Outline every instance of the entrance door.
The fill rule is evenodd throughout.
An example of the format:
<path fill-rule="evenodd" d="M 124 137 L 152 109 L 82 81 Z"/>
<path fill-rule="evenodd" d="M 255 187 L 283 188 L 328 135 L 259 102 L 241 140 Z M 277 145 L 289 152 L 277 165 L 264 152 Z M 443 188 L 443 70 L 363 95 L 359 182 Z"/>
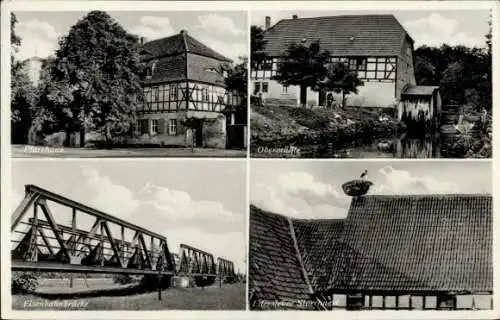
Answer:
<path fill-rule="evenodd" d="M 319 106 L 326 106 L 326 92 L 324 90 L 320 90 L 319 93 L 319 98 L 318 103 L 319 101 Z"/>
<path fill-rule="evenodd" d="M 198 147 L 202 147 L 203 141 L 202 137 L 203 137 L 202 133 L 203 123 L 202 121 L 198 121 L 198 122 L 195 129 L 195 146 Z"/>
<path fill-rule="evenodd" d="M 305 86 L 300 86 L 300 102 L 301 106 L 306 106 L 307 104 L 307 87 Z"/>

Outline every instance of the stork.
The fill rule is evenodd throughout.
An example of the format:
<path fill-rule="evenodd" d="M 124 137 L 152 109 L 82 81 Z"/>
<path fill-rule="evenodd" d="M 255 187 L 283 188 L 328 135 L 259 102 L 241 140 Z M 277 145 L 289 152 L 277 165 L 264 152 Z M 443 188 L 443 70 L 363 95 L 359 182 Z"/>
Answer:
<path fill-rule="evenodd" d="M 365 169 L 363 173 L 361 174 L 360 178 L 363 179 L 364 179 L 367 174 L 368 174 L 368 170 Z"/>

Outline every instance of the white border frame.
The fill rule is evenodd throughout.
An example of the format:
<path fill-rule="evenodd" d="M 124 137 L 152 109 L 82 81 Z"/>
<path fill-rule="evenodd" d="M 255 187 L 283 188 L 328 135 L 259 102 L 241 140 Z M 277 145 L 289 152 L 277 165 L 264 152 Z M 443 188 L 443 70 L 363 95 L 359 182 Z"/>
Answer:
<path fill-rule="evenodd" d="M 291 317 L 304 317 L 318 319 L 331 319 L 335 317 L 350 319 L 487 319 L 500 318 L 499 272 L 500 250 L 496 250 L 500 241 L 497 201 L 499 190 L 493 183 L 493 220 L 494 228 L 493 232 L 494 284 L 494 310 L 482 311 L 349 311 L 313 312 L 291 311 L 287 312 L 213 311 L 46 311 L 14 311 L 11 307 L 10 281 L 4 281 L 10 278 L 9 230 L 11 185 L 10 132 L 10 110 L 9 106 L 10 76 L 10 11 L 86 11 L 96 9 L 110 11 L 137 11 L 137 2 L 111 1 L 34 1 L 4 1 L 1 5 L 2 37 L 1 72 L 1 146 L 1 197 L 2 221 L 0 230 L 2 247 L 1 254 L 2 259 L 1 270 L 1 296 L 2 318 L 15 319 L 39 319 L 43 318 L 60 319 L 134 319 L 138 318 L 159 319 L 169 318 L 196 319 L 266 319 L 272 317 L 287 319 Z M 229 11 L 253 11 L 270 10 L 274 11 L 337 10 L 440 10 L 493 9 L 493 110 L 498 102 L 499 82 L 498 47 L 500 43 L 498 38 L 499 30 L 498 18 L 500 3 L 493 1 L 407 1 L 403 2 L 387 1 L 344 1 L 318 2 L 280 1 L 270 2 L 262 1 L 248 2 L 234 1 L 203 2 L 185 1 L 156 1 L 152 2 L 140 1 L 140 11 L 178 11 L 182 10 L 197 11 L 212 10 Z M 493 114 L 493 156 L 498 153 L 497 133 L 500 113 L 495 110 Z M 248 181 L 251 161 L 295 161 L 291 159 L 284 160 L 280 159 L 250 160 L 246 158 L 230 161 L 247 161 L 247 197 L 249 196 Z M 136 159 L 140 161 L 207 161 L 207 159 Z M 493 181 L 500 181 L 496 161 L 492 158 Z M 347 161 L 387 161 L 387 159 L 353 159 Z M 54 159 L 50 161 L 80 161 L 80 159 Z M 441 161 L 446 159 L 427 159 L 417 161 Z M 248 142 L 250 142 L 250 118 L 248 124 Z M 211 159 L 208 161 L 228 161 L 229 159 Z M 395 159 L 394 161 L 416 161 L 407 159 Z M 103 159 L 85 159 L 85 161 L 100 161 Z M 308 160 L 312 161 L 342 161 L 340 160 Z M 107 161 L 121 161 L 117 158 Z M 247 218 L 247 236 L 249 231 Z M 474 161 L 472 160 L 455 160 L 459 161 Z M 38 161 L 33 159 L 24 161 Z M 250 25 L 250 14 L 248 20 Z"/>

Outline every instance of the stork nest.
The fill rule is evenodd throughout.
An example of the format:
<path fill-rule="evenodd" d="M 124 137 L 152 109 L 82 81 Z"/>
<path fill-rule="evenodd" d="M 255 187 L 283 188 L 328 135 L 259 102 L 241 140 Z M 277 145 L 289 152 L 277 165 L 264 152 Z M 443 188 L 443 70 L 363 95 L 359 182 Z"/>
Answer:
<path fill-rule="evenodd" d="M 353 197 L 356 196 L 361 196 L 365 195 L 373 184 L 371 181 L 360 179 L 355 179 L 357 180 L 352 180 L 347 182 L 342 185 L 342 188 L 345 194 L 346 194 Z"/>

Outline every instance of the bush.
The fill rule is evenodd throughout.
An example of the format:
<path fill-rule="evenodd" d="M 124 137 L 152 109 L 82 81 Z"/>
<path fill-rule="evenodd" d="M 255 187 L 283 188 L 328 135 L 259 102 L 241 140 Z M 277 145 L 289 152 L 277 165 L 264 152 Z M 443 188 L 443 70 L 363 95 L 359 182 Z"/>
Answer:
<path fill-rule="evenodd" d="M 147 290 L 153 290 L 158 289 L 158 275 L 144 275 L 140 281 L 140 286 L 143 288 Z M 169 288 L 171 286 L 171 282 L 172 276 L 166 275 L 162 275 L 160 279 L 160 287 L 163 289 Z"/>
<path fill-rule="evenodd" d="M 203 287 L 211 285 L 215 283 L 215 276 L 196 276 L 195 278 L 194 276 L 195 285 L 199 287 Z"/>
<path fill-rule="evenodd" d="M 12 279 L 11 290 L 12 294 L 28 293 L 34 291 L 38 285 L 38 278 L 35 274 L 27 272 L 21 273 L 13 273 Z"/>
<path fill-rule="evenodd" d="M 133 282 L 133 278 L 130 275 L 124 274 L 113 275 L 113 283 L 117 283 L 122 285 L 129 284 Z"/>

